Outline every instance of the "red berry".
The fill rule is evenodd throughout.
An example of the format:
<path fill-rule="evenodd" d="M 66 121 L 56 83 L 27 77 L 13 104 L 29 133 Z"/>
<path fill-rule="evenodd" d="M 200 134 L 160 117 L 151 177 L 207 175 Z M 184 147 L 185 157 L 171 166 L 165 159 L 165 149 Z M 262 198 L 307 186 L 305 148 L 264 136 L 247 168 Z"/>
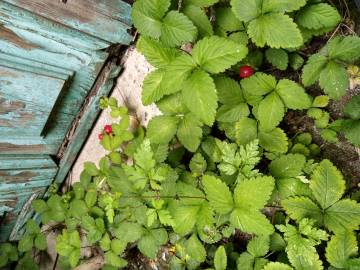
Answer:
<path fill-rule="evenodd" d="M 240 67 L 240 77 L 243 78 L 247 78 L 253 75 L 254 74 L 254 70 L 251 66 L 245 65 Z"/>
<path fill-rule="evenodd" d="M 98 135 L 98 139 L 101 141 L 103 138 L 103 134 L 101 133 L 99 134 Z"/>
<path fill-rule="evenodd" d="M 111 134 L 112 132 L 112 126 L 110 125 L 106 125 L 104 126 L 104 130 L 107 134 Z"/>

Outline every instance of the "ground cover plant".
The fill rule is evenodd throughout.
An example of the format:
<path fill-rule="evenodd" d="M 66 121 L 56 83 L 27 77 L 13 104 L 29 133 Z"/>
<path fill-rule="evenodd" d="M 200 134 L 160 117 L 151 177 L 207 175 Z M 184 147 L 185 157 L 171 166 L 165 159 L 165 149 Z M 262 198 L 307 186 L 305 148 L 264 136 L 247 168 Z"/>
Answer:
<path fill-rule="evenodd" d="M 290 136 L 283 124 L 284 117 L 290 110 L 312 119 L 325 140 L 336 142 L 342 134 L 354 145 L 360 146 L 360 95 L 354 95 L 344 108 L 344 119 L 333 120 L 327 110 L 328 104 L 346 94 L 350 82 L 360 79 L 356 65 L 360 55 L 360 38 L 350 31 L 340 36 L 340 28 L 348 28 L 336 6 L 332 2 L 313 0 L 233 0 L 229 1 L 209 0 L 136 0 L 133 6 L 133 22 L 139 34 L 136 47 L 155 68 L 143 81 L 142 102 L 146 105 L 156 103 L 163 115 L 153 117 L 146 128 L 140 126 L 130 127 L 131 114 L 114 99 L 103 98 L 100 105 L 104 109 L 110 109 L 114 122 L 99 135 L 99 141 L 109 153 L 97 164 L 86 162 L 80 181 L 64 194 L 53 189 L 47 199 L 32 202 L 38 221 L 60 231 L 55 244 L 59 265 L 64 269 L 72 269 L 86 261 L 81 250 L 91 247 L 91 255 L 103 258 L 102 269 L 137 269 L 131 256 L 135 253 L 155 263 L 163 261 L 162 269 L 238 269 L 275 270 L 360 269 L 358 250 L 358 231 L 360 223 L 360 206 L 354 189 L 330 160 L 322 158 L 319 146 L 314 143 L 310 133 L 302 132 Z M 16 246 L 6 242 L 0 249 L 0 266 L 17 263 L 16 269 L 37 269 L 36 264 L 47 246 L 44 232 L 34 220 L 27 222 L 25 235 Z M 312 50 L 314 40 L 321 44 Z"/>

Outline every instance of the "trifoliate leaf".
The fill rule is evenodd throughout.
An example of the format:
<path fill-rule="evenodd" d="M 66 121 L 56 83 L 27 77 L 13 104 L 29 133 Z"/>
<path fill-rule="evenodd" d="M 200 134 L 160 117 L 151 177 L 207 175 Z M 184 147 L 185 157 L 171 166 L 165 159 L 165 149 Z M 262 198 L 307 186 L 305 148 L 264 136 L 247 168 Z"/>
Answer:
<path fill-rule="evenodd" d="M 241 30 L 244 28 L 243 25 L 235 15 L 229 7 L 221 7 L 216 9 L 216 24 L 224 31 L 232 32 L 235 31 Z"/>
<path fill-rule="evenodd" d="M 236 105 L 244 102 L 244 98 L 239 83 L 232 79 L 228 77 L 221 76 L 219 77 L 215 77 L 214 80 L 216 87 L 218 95 L 219 101 L 220 103 L 230 105 Z"/>
<path fill-rule="evenodd" d="M 281 79 L 276 87 L 276 91 L 283 101 L 286 107 L 295 110 L 306 109 L 310 108 L 311 104 L 311 100 L 309 96 L 308 96 L 303 88 L 298 84 L 293 81 L 286 79 Z"/>
<path fill-rule="evenodd" d="M 297 14 L 296 19 L 296 23 L 306 28 L 311 29 L 317 29 L 333 27 L 337 25 L 341 21 L 341 17 L 337 9 L 328 4 L 324 3 L 318 3 L 320 4 L 309 5 L 304 8 Z"/>
<path fill-rule="evenodd" d="M 285 114 L 284 104 L 283 103 L 281 99 L 277 93 L 273 92 L 267 96 L 260 102 L 258 110 L 258 119 L 260 122 L 260 129 L 264 131 L 270 131 L 274 129 L 282 120 Z"/>
<path fill-rule="evenodd" d="M 255 257 L 262 257 L 266 255 L 268 253 L 270 245 L 270 238 L 267 234 L 266 236 L 257 236 L 250 240 L 248 244 L 247 249 L 248 252 Z"/>
<path fill-rule="evenodd" d="M 301 174 L 302 170 L 304 167 L 306 162 L 306 158 L 302 155 L 298 154 L 289 154 L 287 155 L 283 155 L 278 158 L 274 160 L 270 163 L 269 168 L 271 175 L 277 178 L 288 178 L 295 177 Z"/>
<path fill-rule="evenodd" d="M 270 75 L 258 72 L 252 76 L 241 81 L 241 85 L 244 90 L 245 97 L 247 100 L 249 102 L 248 98 L 255 95 L 256 96 L 260 96 L 265 95 L 270 92 L 274 90 L 276 86 L 276 82 L 275 77 L 274 77 Z M 250 103 L 251 105 L 255 105 L 253 104 Z"/>
<path fill-rule="evenodd" d="M 293 268 L 286 264 L 278 262 L 271 262 L 267 264 L 266 265 L 263 269 L 264 270 L 292 270 Z"/>
<path fill-rule="evenodd" d="M 282 12 L 280 13 L 287 12 L 291 12 L 297 10 L 306 5 L 306 0 L 300 0 L 296 1 L 288 0 L 264 0 L 262 4 L 262 13 L 275 12 Z"/>
<path fill-rule="evenodd" d="M 307 87 L 313 84 L 318 80 L 320 76 L 320 72 L 324 69 L 328 60 L 326 57 L 320 54 L 313 54 L 308 60 L 306 64 L 303 69 L 302 78 L 303 85 Z"/>
<path fill-rule="evenodd" d="M 216 211 L 221 214 L 226 214 L 230 212 L 233 208 L 234 206 L 232 195 L 227 185 L 223 182 L 215 177 L 207 175 L 205 175 L 202 179 L 202 181 L 207 198 L 210 202 L 210 206 Z"/>
<path fill-rule="evenodd" d="M 332 205 L 339 200 L 342 196 L 345 190 L 345 181 L 343 177 L 336 167 L 328 160 L 323 160 L 319 165 L 313 172 L 310 183 L 310 187 L 312 191 L 314 196 L 319 203 L 322 208 L 326 209 Z"/>
<path fill-rule="evenodd" d="M 209 36 L 213 35 L 213 31 L 212 26 L 208 17 L 203 9 L 197 6 L 193 5 L 186 5 L 182 11 L 193 23 L 197 28 L 201 37 Z"/>
<path fill-rule="evenodd" d="M 205 72 L 201 70 L 195 70 L 192 74 L 188 80 L 186 80 L 183 86 L 183 97 L 184 103 L 193 114 L 197 117 L 204 123 L 210 126 L 214 123 L 217 106 L 217 96 L 216 92 L 215 85 L 211 77 Z"/>
<path fill-rule="evenodd" d="M 245 103 L 240 103 L 240 104 L 233 106 L 235 105 L 223 105 L 218 109 L 216 119 L 220 122 L 235 122 L 243 118 L 248 116 L 250 113 L 250 111 L 247 104 Z"/>
<path fill-rule="evenodd" d="M 205 261 L 206 257 L 206 251 L 204 247 L 201 242 L 196 235 L 197 234 L 193 234 L 185 243 L 186 253 L 193 259 L 200 263 Z"/>
<path fill-rule="evenodd" d="M 351 256 L 356 256 L 358 251 L 357 240 L 354 233 L 345 231 L 346 232 L 341 232 L 333 235 L 331 239 L 328 243 L 326 249 L 326 257 L 328 262 L 334 267 L 340 269 L 347 268 L 347 261 Z"/>
<path fill-rule="evenodd" d="M 324 219 L 324 223 L 327 228 L 335 233 L 344 231 L 345 230 L 353 231 L 354 230 L 358 230 L 360 222 L 360 204 L 355 201 L 347 199 L 344 199 L 337 202 L 328 208 L 325 212 Z"/>
<path fill-rule="evenodd" d="M 189 18 L 183 14 L 177 11 L 170 11 L 165 17 L 162 22 L 161 35 L 160 39 L 163 44 L 170 47 L 179 46 L 185 43 L 190 42 L 194 40 L 197 34 L 197 28 L 193 24 Z"/>
<path fill-rule="evenodd" d="M 235 227 L 239 229 L 243 232 L 250 233 L 254 233 L 258 235 L 269 235 L 273 233 L 274 229 L 270 222 L 263 214 L 258 211 L 256 211 L 249 209 L 239 208 L 235 208 L 235 210 L 231 213 L 230 218 L 230 224 Z"/>
<path fill-rule="evenodd" d="M 292 197 L 281 201 L 281 203 L 285 210 L 288 215 L 293 219 L 299 221 L 304 218 L 310 218 L 318 221 L 320 225 L 322 222 L 322 213 L 320 208 L 310 199 L 306 197 Z"/>
<path fill-rule="evenodd" d="M 257 0 L 231 0 L 231 4 L 232 10 L 237 18 L 241 21 L 247 22 L 252 20 L 258 17 L 261 13 L 261 1 Z"/>
<path fill-rule="evenodd" d="M 161 34 L 161 30 L 162 26 L 161 21 L 162 17 L 164 16 L 170 5 L 170 0 L 140 0 L 133 4 L 132 15 L 133 22 L 136 28 L 141 34 L 155 38 L 159 38 Z"/>
<path fill-rule="evenodd" d="M 319 83 L 324 92 L 334 99 L 340 99 L 346 92 L 349 86 L 349 80 L 347 72 L 345 68 L 339 64 L 331 60 L 326 66 L 320 73 Z"/>
<path fill-rule="evenodd" d="M 173 61 L 179 54 L 177 50 L 173 48 L 169 48 L 164 46 L 164 45 L 157 41 L 147 37 L 143 36 L 141 36 L 138 41 L 136 45 L 136 48 L 143 54 L 144 54 L 148 62 L 154 66 L 154 67 L 161 68 L 165 67 Z"/>
<path fill-rule="evenodd" d="M 220 0 L 184 0 L 185 5 L 186 4 L 190 4 L 200 7 L 208 7 L 218 2 Z"/>
<path fill-rule="evenodd" d="M 215 270 L 226 270 L 227 264 L 227 257 L 226 252 L 224 246 L 219 246 L 215 253 L 214 260 L 214 262 Z"/>
<path fill-rule="evenodd" d="M 286 70 L 289 62 L 289 58 L 287 53 L 285 50 L 281 49 L 275 49 L 269 48 L 268 50 L 267 48 L 265 55 L 266 55 L 266 59 L 275 67 L 281 70 Z"/>
<path fill-rule="evenodd" d="M 205 70 L 210 73 L 214 73 L 214 74 L 222 72 L 234 65 L 243 59 L 247 55 L 248 51 L 247 47 L 244 46 L 228 39 L 216 36 L 212 36 L 210 37 L 206 37 L 196 43 L 193 49 L 192 54 L 195 62 Z"/>
<path fill-rule="evenodd" d="M 152 143 L 168 143 L 175 135 L 177 131 L 178 123 L 178 118 L 170 116 L 157 116 L 153 118 L 149 121 L 147 132 L 148 137 Z"/>
<path fill-rule="evenodd" d="M 277 153 L 283 153 L 287 152 L 288 148 L 288 139 L 285 132 L 281 129 L 279 128 L 275 128 L 274 130 L 267 132 L 260 130 L 258 135 L 259 141 L 259 145 L 267 151 Z"/>
<path fill-rule="evenodd" d="M 192 152 L 195 152 L 199 146 L 201 142 L 202 135 L 201 122 L 195 117 L 191 114 L 186 114 L 180 122 L 179 125 L 178 129 L 177 134 L 179 141 L 183 144 L 185 148 Z"/>
<path fill-rule="evenodd" d="M 341 39 L 337 37 L 328 44 L 329 50 L 329 54 L 330 58 L 335 59 L 336 59 L 347 62 L 353 62 L 360 58 L 359 49 L 360 51 L 360 38 L 357 36 L 347 36 Z M 332 42 L 336 43 L 332 46 Z"/>
<path fill-rule="evenodd" d="M 249 23 L 248 28 L 248 34 L 254 43 L 259 47 L 263 47 L 267 44 L 270 48 L 292 48 L 301 46 L 303 43 L 303 41 L 301 33 L 297 26 L 289 16 L 284 14 L 278 13 L 268 13 L 257 18 Z"/>

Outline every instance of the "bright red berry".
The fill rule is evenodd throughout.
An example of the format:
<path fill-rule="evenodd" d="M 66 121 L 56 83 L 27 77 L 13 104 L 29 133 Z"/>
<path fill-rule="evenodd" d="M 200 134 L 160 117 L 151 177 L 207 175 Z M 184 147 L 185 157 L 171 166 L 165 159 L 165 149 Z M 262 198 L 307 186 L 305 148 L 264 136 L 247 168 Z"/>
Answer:
<path fill-rule="evenodd" d="M 104 130 L 107 134 L 111 134 L 112 132 L 112 126 L 110 125 L 106 125 L 104 126 Z"/>
<path fill-rule="evenodd" d="M 247 78 L 253 75 L 254 74 L 254 70 L 251 66 L 247 65 L 245 65 L 240 67 L 240 77 L 243 78 Z"/>
<path fill-rule="evenodd" d="M 98 135 L 98 139 L 101 141 L 103 138 L 103 134 L 101 133 L 99 134 Z"/>

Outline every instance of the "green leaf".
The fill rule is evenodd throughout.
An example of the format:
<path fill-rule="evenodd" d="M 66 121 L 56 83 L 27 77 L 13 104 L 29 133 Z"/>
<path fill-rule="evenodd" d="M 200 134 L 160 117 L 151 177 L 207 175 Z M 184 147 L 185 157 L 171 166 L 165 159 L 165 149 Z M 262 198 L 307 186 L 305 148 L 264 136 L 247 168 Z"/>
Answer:
<path fill-rule="evenodd" d="M 347 268 L 347 260 L 351 257 L 357 255 L 358 249 L 356 235 L 355 237 L 354 233 L 345 231 L 337 234 L 333 235 L 331 239 L 328 243 L 326 249 L 326 256 L 327 260 L 332 266 L 340 269 Z"/>
<path fill-rule="evenodd" d="M 328 59 L 324 56 L 320 54 L 314 54 L 309 57 L 309 58 L 306 64 L 303 68 L 302 79 L 302 81 L 305 87 L 307 87 L 313 84 L 318 80 L 320 76 L 320 72 L 323 70 L 326 65 L 328 61 Z"/>
<path fill-rule="evenodd" d="M 80 259 L 80 249 L 75 249 L 70 253 L 69 258 L 69 262 L 71 267 L 74 268 L 76 267 Z"/>
<path fill-rule="evenodd" d="M 268 61 L 275 67 L 281 70 L 286 70 L 289 62 L 289 58 L 287 53 L 285 50 L 281 49 L 276 49 L 270 48 L 268 49 L 267 49 L 265 54 Z"/>
<path fill-rule="evenodd" d="M 337 45 L 331 47 L 331 43 L 329 43 L 328 48 L 329 46 L 329 54 L 330 58 L 352 63 L 353 62 L 360 58 L 359 52 L 360 48 L 360 38 L 357 36 L 347 36 L 339 40 L 335 39 L 330 42 L 333 42 Z"/>
<path fill-rule="evenodd" d="M 304 167 L 306 162 L 306 158 L 302 155 L 298 154 L 289 154 L 287 155 L 283 155 L 278 158 L 274 160 L 270 163 L 269 168 L 271 175 L 277 178 L 288 178 L 295 177 L 301 174 L 302 170 Z"/>
<path fill-rule="evenodd" d="M 322 209 L 326 209 L 332 205 L 339 200 L 342 196 L 345 190 L 345 181 L 342 175 L 334 165 L 328 160 L 323 160 L 319 165 L 313 172 L 310 183 L 310 188 L 312 191 L 314 196 L 319 203 Z"/>
<path fill-rule="evenodd" d="M 336 233 L 341 232 L 345 230 L 354 231 L 359 229 L 360 219 L 360 204 L 355 201 L 347 199 L 339 201 L 334 204 L 328 208 L 325 212 L 324 219 L 324 223 L 327 228 L 332 231 Z"/>
<path fill-rule="evenodd" d="M 47 248 L 47 244 L 45 235 L 44 235 L 41 233 L 39 234 L 35 237 L 34 244 L 37 249 L 41 250 L 45 250 Z"/>
<path fill-rule="evenodd" d="M 274 12 L 281 12 L 279 13 L 287 12 L 291 12 L 297 10 L 306 5 L 307 0 L 300 0 L 296 1 L 288 0 L 264 0 L 262 4 L 262 11 L 263 13 Z"/>
<path fill-rule="evenodd" d="M 200 209 L 200 206 L 196 205 L 194 206 L 190 205 L 188 206 L 182 205 L 175 208 L 174 213 L 174 220 L 175 224 L 174 231 L 180 235 L 182 236 L 187 234 L 192 231 L 196 223 L 198 214 Z"/>
<path fill-rule="evenodd" d="M 269 251 L 270 243 L 270 238 L 267 234 L 266 236 L 257 236 L 250 240 L 247 247 L 247 250 L 252 256 L 257 257 L 262 257 L 266 255 Z"/>
<path fill-rule="evenodd" d="M 180 122 L 178 129 L 177 134 L 179 141 L 183 144 L 186 149 L 192 152 L 195 152 L 199 146 L 201 142 L 202 136 L 201 122 L 192 115 L 190 114 L 186 114 Z"/>
<path fill-rule="evenodd" d="M 36 234 L 40 233 L 40 228 L 38 224 L 32 219 L 29 219 L 26 224 L 26 233 L 29 234 Z"/>
<path fill-rule="evenodd" d="M 296 53 L 291 53 L 293 54 L 290 54 L 289 58 L 289 62 L 292 69 L 297 70 L 298 70 L 303 66 L 304 62 L 304 61 L 303 57 Z"/>
<path fill-rule="evenodd" d="M 248 28 L 248 34 L 254 43 L 259 47 L 263 47 L 267 44 L 272 48 L 292 48 L 301 46 L 303 42 L 302 36 L 300 31 L 297 26 L 289 16 L 284 14 L 276 13 L 268 13 L 257 18 L 249 23 Z"/>
<path fill-rule="evenodd" d="M 227 257 L 226 252 L 224 246 L 219 246 L 215 253 L 214 260 L 214 265 L 216 270 L 226 270 L 227 264 Z"/>
<path fill-rule="evenodd" d="M 163 44 L 170 47 L 179 46 L 185 43 L 190 42 L 194 40 L 197 34 L 197 29 L 188 17 L 181 13 L 177 11 L 170 11 L 165 17 L 162 22 L 161 35 L 160 39 Z"/>
<path fill-rule="evenodd" d="M 110 246 L 113 253 L 117 255 L 121 255 L 125 250 L 127 245 L 127 243 L 121 240 L 117 239 L 112 239 L 114 240 L 111 240 Z"/>
<path fill-rule="evenodd" d="M 358 136 L 358 135 L 360 131 L 360 121 L 358 120 L 348 120 L 344 122 L 342 126 L 342 131 L 344 132 L 346 139 L 348 139 L 350 142 L 358 147 L 360 147 L 360 136 Z"/>
<path fill-rule="evenodd" d="M 86 204 L 89 208 L 94 206 L 96 204 L 97 198 L 97 191 L 94 189 L 88 189 L 85 196 L 85 200 Z"/>
<path fill-rule="evenodd" d="M 48 207 L 45 201 L 40 199 L 37 199 L 32 201 L 32 205 L 35 211 L 40 214 L 44 212 L 48 209 Z"/>
<path fill-rule="evenodd" d="M 193 5 L 188 5 L 184 7 L 183 12 L 193 23 L 197 28 L 201 37 L 213 35 L 213 31 L 212 26 L 208 17 L 203 9 L 197 6 Z"/>
<path fill-rule="evenodd" d="M 216 74 L 224 71 L 237 63 L 243 59 L 247 55 L 248 51 L 247 47 L 244 46 L 228 39 L 216 36 L 212 36 L 210 37 L 206 37 L 196 43 L 194 47 L 192 52 L 193 58 L 198 65 L 208 72 Z"/>
<path fill-rule="evenodd" d="M 201 120 L 201 121 L 210 126 L 214 123 L 217 106 L 217 96 L 216 92 L 215 85 L 211 77 L 205 72 L 201 70 L 195 70 L 192 74 L 188 80 L 184 83 L 183 88 L 183 97 L 184 103 L 192 113 Z"/>
<path fill-rule="evenodd" d="M 141 253 L 142 253 L 151 259 L 155 259 L 158 251 L 161 245 L 165 244 L 167 240 L 167 233 L 165 229 L 161 228 L 162 229 L 155 229 L 150 231 L 146 234 L 142 236 L 138 243 L 138 247 Z"/>
<path fill-rule="evenodd" d="M 199 175 L 201 175 L 206 171 L 207 165 L 206 161 L 202 155 L 200 154 L 202 153 L 196 153 L 191 159 L 189 165 L 189 167 L 192 173 Z"/>
<path fill-rule="evenodd" d="M 267 151 L 277 153 L 283 153 L 287 152 L 288 148 L 288 139 L 285 132 L 281 129 L 279 128 L 275 128 L 275 129 L 269 132 L 259 131 L 258 137 L 259 139 L 259 145 L 265 149 Z"/>
<path fill-rule="evenodd" d="M 240 103 L 240 104 L 233 106 L 235 105 L 223 105 L 218 109 L 217 113 L 216 120 L 220 122 L 235 122 L 243 118 L 248 116 L 250 113 L 249 106 L 245 103 Z"/>
<path fill-rule="evenodd" d="M 269 220 L 262 214 L 258 211 L 251 210 L 242 208 L 237 208 L 231 213 L 230 220 L 230 224 L 235 227 L 239 229 L 243 232 L 250 233 L 254 233 L 258 235 L 269 235 L 273 233 L 274 229 Z"/>
<path fill-rule="evenodd" d="M 241 30 L 244 28 L 242 23 L 237 19 L 235 15 L 229 7 L 222 7 L 216 9 L 216 23 L 223 31 L 230 32 Z"/>
<path fill-rule="evenodd" d="M 163 68 L 165 67 L 173 61 L 179 54 L 177 50 L 173 48 L 169 48 L 164 46 L 164 45 L 157 41 L 146 37 L 141 35 L 136 45 L 136 48 L 143 54 L 144 54 L 148 62 L 152 65 L 157 68 Z"/>
<path fill-rule="evenodd" d="M 177 131 L 178 122 L 178 118 L 170 116 L 156 116 L 150 120 L 149 125 L 148 123 L 147 135 L 151 142 L 157 144 L 170 142 L 171 140 L 175 135 Z"/>
<path fill-rule="evenodd" d="M 264 131 L 270 131 L 274 129 L 282 120 L 285 114 L 284 104 L 283 103 L 281 99 L 277 93 L 273 92 L 267 96 L 260 102 L 258 110 L 258 119 L 260 122 L 260 129 Z"/>
<path fill-rule="evenodd" d="M 111 246 L 111 241 L 108 233 L 105 233 L 101 240 L 99 242 L 100 247 L 103 251 L 107 251 L 110 250 Z"/>
<path fill-rule="evenodd" d="M 288 215 L 293 219 L 299 221 L 303 219 L 304 218 L 310 218 L 317 221 L 321 224 L 322 222 L 322 213 L 320 208 L 310 199 L 306 197 L 291 197 L 289 198 L 281 201 L 281 203 L 285 210 Z"/>
<path fill-rule="evenodd" d="M 118 239 L 122 239 L 122 241 L 126 242 L 126 243 L 138 241 L 136 240 L 140 239 L 144 232 L 142 227 L 140 224 L 131 222 L 121 222 L 117 227 L 114 232 L 114 234 Z"/>
<path fill-rule="evenodd" d="M 113 266 L 117 268 L 122 268 L 127 266 L 127 261 L 114 253 L 115 252 L 109 251 L 104 254 L 105 262 L 108 264 Z"/>
<path fill-rule="evenodd" d="M 227 214 L 233 209 L 234 205 L 232 195 L 228 187 L 225 183 L 213 176 L 206 175 L 202 177 L 202 181 L 207 198 L 210 202 L 210 206 L 216 211 L 221 214 Z"/>
<path fill-rule="evenodd" d="M 176 93 L 171 95 L 163 97 L 160 101 L 157 102 L 157 106 L 163 114 L 169 116 L 173 116 L 180 115 L 187 111 L 186 107 L 183 105 L 182 101 L 182 97 L 181 93 Z"/>
<path fill-rule="evenodd" d="M 74 199 L 70 204 L 69 214 L 74 217 L 80 219 L 81 219 L 83 215 L 87 214 L 87 213 L 89 210 L 85 202 L 86 201 Z"/>
<path fill-rule="evenodd" d="M 170 0 L 138 0 L 133 4 L 132 13 L 132 19 L 135 26 L 138 32 L 146 36 L 150 36 L 154 38 L 159 38 L 161 34 L 162 23 L 161 22 L 162 17 L 164 16 L 170 5 Z"/>
<path fill-rule="evenodd" d="M 337 9 L 328 4 L 324 3 L 318 3 L 320 4 L 309 5 L 304 8 L 297 14 L 296 19 L 296 23 L 306 28 L 311 29 L 331 28 L 337 25 L 341 21 L 341 17 Z"/>
<path fill-rule="evenodd" d="M 196 235 L 197 234 L 194 234 L 186 241 L 185 246 L 187 254 L 193 259 L 200 263 L 205 261 L 206 257 L 206 251 L 204 247 Z"/>
<path fill-rule="evenodd" d="M 237 18 L 241 21 L 248 22 L 258 17 L 261 13 L 261 7 L 262 1 L 258 0 L 231 0 L 231 4 L 232 10 Z"/>
<path fill-rule="evenodd" d="M 145 78 L 143 82 L 142 95 L 142 101 L 144 105 L 148 105 L 161 99 L 164 95 L 171 94 L 171 90 L 169 91 L 162 86 L 162 83 L 164 79 L 165 74 L 164 70 L 158 69 L 160 70 L 155 70 L 148 74 Z"/>
<path fill-rule="evenodd" d="M 355 120 L 360 119 L 360 94 L 358 95 L 351 98 L 351 99 L 346 105 L 344 109 L 344 112 L 346 116 L 350 118 Z"/>
<path fill-rule="evenodd" d="M 334 61 L 330 61 L 326 66 L 320 73 L 319 83 L 324 92 L 334 99 L 340 99 L 346 92 L 349 86 L 349 80 L 347 72 L 345 68 Z"/>
<path fill-rule="evenodd" d="M 84 169 L 89 175 L 93 176 L 97 176 L 99 173 L 99 171 L 94 163 L 90 162 L 85 162 L 84 165 Z"/>
<path fill-rule="evenodd" d="M 271 262 L 267 264 L 263 269 L 264 270 L 292 270 L 293 268 L 286 264 L 278 262 Z"/>
<path fill-rule="evenodd" d="M 245 101 L 243 96 L 242 91 L 238 82 L 228 77 L 221 76 L 213 78 L 215 83 L 218 96 L 219 102 L 223 104 L 230 105 L 236 105 Z"/>
<path fill-rule="evenodd" d="M 276 91 L 283 101 L 286 107 L 295 110 L 307 109 L 311 107 L 311 101 L 310 97 L 306 94 L 305 90 L 298 84 L 293 81 L 286 79 L 281 79 L 276 87 Z"/>
<path fill-rule="evenodd" d="M 249 143 L 257 138 L 257 124 L 256 120 L 249 118 L 244 118 L 239 120 L 239 121 L 235 123 L 234 132 L 234 137 L 238 145 L 245 145 Z"/>
<path fill-rule="evenodd" d="M 18 244 L 18 249 L 20 252 L 24 252 L 29 251 L 31 250 L 33 246 L 34 236 L 32 235 L 24 235 L 20 240 Z"/>
<path fill-rule="evenodd" d="M 244 252 L 238 257 L 237 262 L 237 269 L 240 270 L 254 270 L 254 267 L 255 259 L 252 255 L 247 252 Z"/>
<path fill-rule="evenodd" d="M 189 4 L 190 4 L 200 7 L 208 7 L 218 2 L 220 0 L 184 0 L 184 3 Z"/>

